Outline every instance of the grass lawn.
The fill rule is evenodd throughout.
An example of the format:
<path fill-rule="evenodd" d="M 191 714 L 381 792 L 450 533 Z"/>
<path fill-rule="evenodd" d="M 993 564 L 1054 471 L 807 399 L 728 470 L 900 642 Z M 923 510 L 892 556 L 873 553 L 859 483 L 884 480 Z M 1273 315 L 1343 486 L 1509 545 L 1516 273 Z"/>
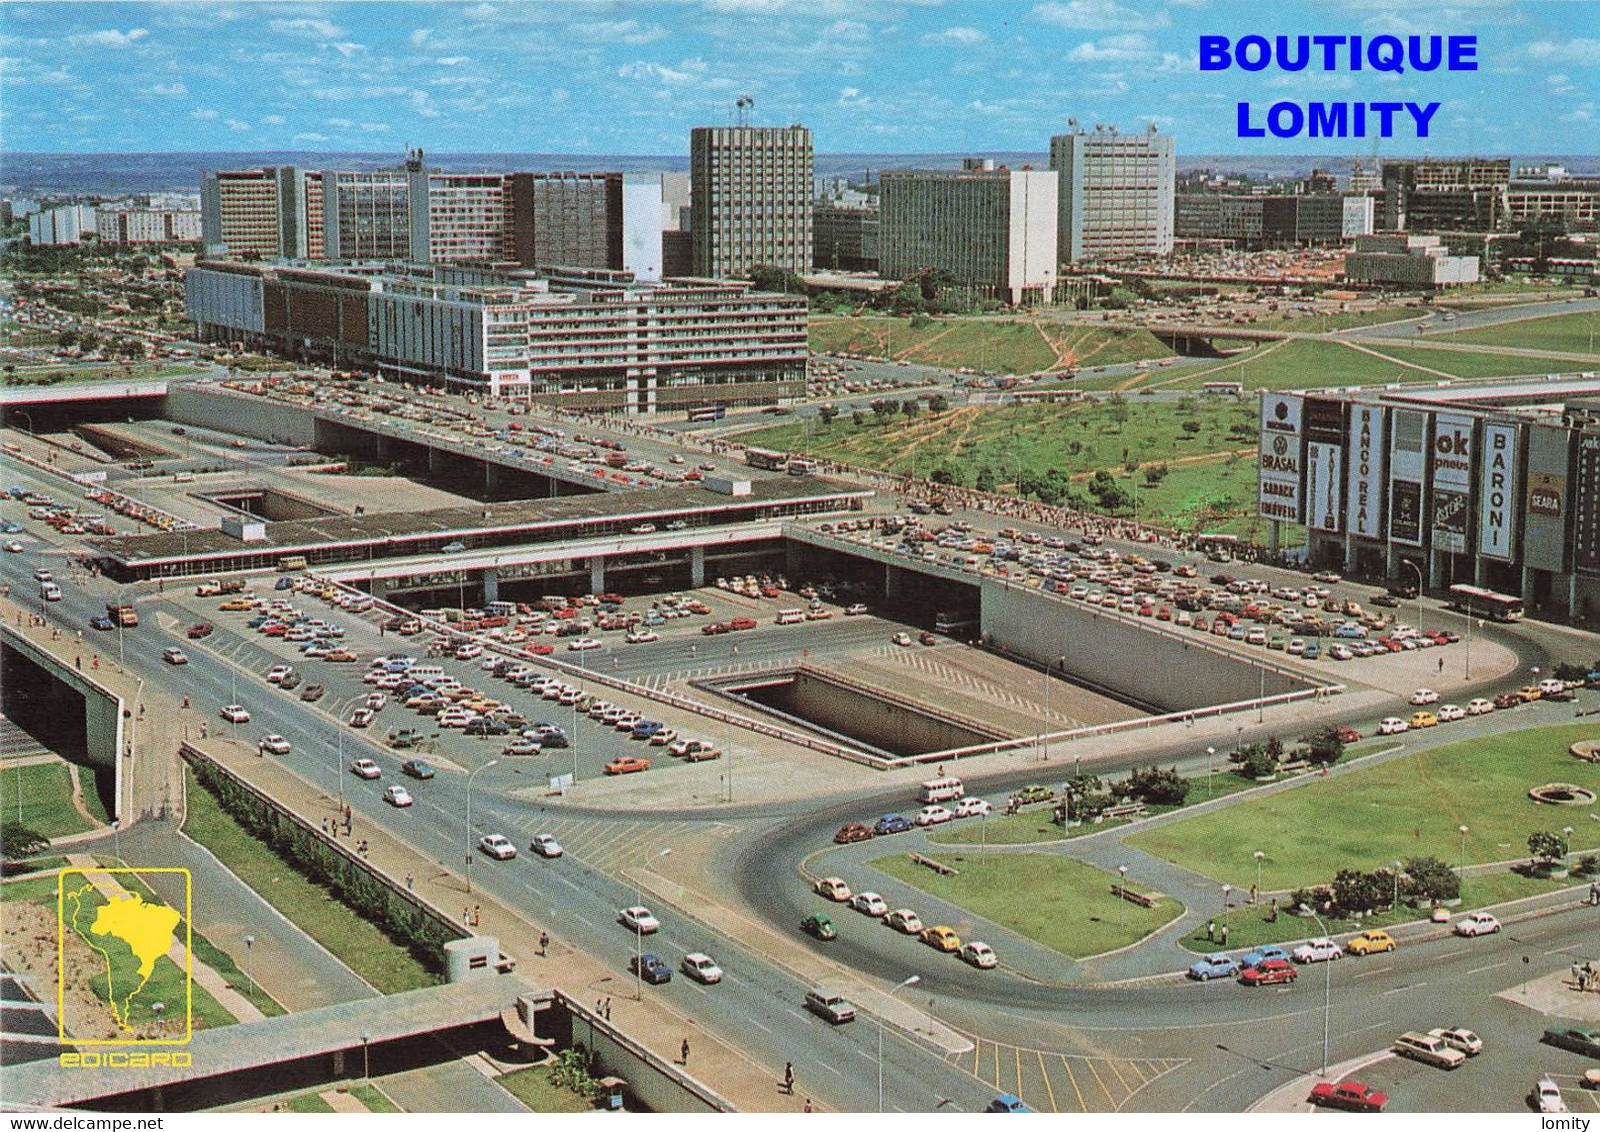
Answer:
<path fill-rule="evenodd" d="M 966 368 L 997 373 L 1027 374 L 1069 365 L 1102 365 L 1170 355 L 1171 350 L 1145 331 L 1069 325 L 1046 319 L 1036 321 L 1016 318 L 938 318 L 914 327 L 909 319 L 874 316 L 849 317 L 814 316 L 809 323 L 810 347 L 818 352 L 864 354 L 952 369 Z"/>
<path fill-rule="evenodd" d="M 105 792 L 108 796 L 114 792 L 114 771 L 110 768 L 79 765 L 78 772 L 85 808 L 103 824 L 110 825 L 112 818 L 101 792 L 102 780 L 106 788 Z"/>
<path fill-rule="evenodd" d="M 377 1113 L 396 1113 L 404 1111 L 376 1086 L 369 1084 L 353 1085 L 349 1090 L 350 1095 L 361 1101 L 371 1111 Z"/>
<path fill-rule="evenodd" d="M 1117 877 L 1071 858 L 1045 854 L 979 854 L 946 852 L 935 859 L 958 870 L 958 875 L 945 877 L 911 861 L 907 855 L 893 855 L 870 861 L 872 867 L 1073 958 L 1104 953 L 1133 943 L 1173 919 L 1182 910 L 1177 901 L 1163 897 L 1149 910 L 1115 897 L 1109 889 Z M 981 938 L 981 929 L 952 925 L 966 939 L 973 931 Z"/>
<path fill-rule="evenodd" d="M 59 761 L 0 770 L 0 814 L 46 837 L 52 838 L 85 831 L 93 827 L 72 805 L 72 783 L 67 765 Z M 19 775 L 22 801 L 20 817 L 17 805 Z M 84 781 L 85 790 L 89 789 L 90 781 Z"/>
<path fill-rule="evenodd" d="M 245 883 L 385 995 L 435 984 L 440 981 L 379 929 L 300 874 L 221 810 L 212 795 L 190 777 L 188 790 L 189 808 L 183 831 L 209 849 Z"/>
<path fill-rule="evenodd" d="M 67 863 L 66 858 L 61 856 L 40 856 L 14 861 L 6 862 L 4 875 L 8 877 L 38 872 L 65 867 Z"/>
<path fill-rule="evenodd" d="M 1343 344 L 1292 339 L 1284 344 L 1264 346 L 1221 363 L 1215 368 L 1187 371 L 1170 382 L 1172 387 L 1195 388 L 1207 381 L 1240 381 L 1249 390 L 1276 389 L 1303 389 L 1427 380 L 1434 380 L 1430 375 L 1389 362 Z"/>
<path fill-rule="evenodd" d="M 288 1099 L 283 1104 L 285 1111 L 296 1113 L 331 1113 L 335 1110 L 315 1092 L 309 1092 Z"/>
<path fill-rule="evenodd" d="M 0 900 L 17 903 L 43 901 L 48 901 L 52 906 L 57 902 L 58 878 L 53 876 L 8 880 L 0 885 Z"/>
<path fill-rule="evenodd" d="M 1448 341 L 1544 350 L 1567 353 L 1593 353 L 1600 338 L 1600 312 L 1574 312 L 1518 321 L 1498 326 L 1469 329 L 1440 333 L 1429 336 Z"/>
<path fill-rule="evenodd" d="M 1458 826 L 1466 824 L 1465 859 L 1468 864 L 1526 858 L 1529 832 L 1573 826 L 1572 850 L 1585 852 L 1600 846 L 1600 825 L 1579 808 L 1538 806 L 1525 791 L 1548 781 L 1600 782 L 1593 770 L 1566 752 L 1572 741 L 1598 733 L 1593 724 L 1543 728 L 1449 744 L 1328 779 L 1322 779 L 1128 837 L 1128 844 L 1245 890 L 1256 879 L 1252 852 L 1266 852 L 1261 883 L 1269 892 L 1328 882 L 1339 867 L 1374 869 L 1408 856 L 1429 855 L 1454 864 L 1463 852 Z"/>
<path fill-rule="evenodd" d="M 1393 307 L 1337 313 L 1326 315 L 1305 315 L 1259 319 L 1249 323 L 1249 329 L 1278 329 L 1319 333 L 1351 328 L 1376 325 L 1423 317 L 1427 312 L 1416 308 Z"/>
<path fill-rule="evenodd" d="M 551 1081 L 549 1067 L 537 1066 L 508 1073 L 496 1079 L 499 1084 L 535 1113 L 584 1113 L 594 1111 L 594 1105 L 580 1095 Z"/>
<path fill-rule="evenodd" d="M 1262 944 L 1296 942 L 1321 934 L 1315 919 L 1292 916 L 1282 912 L 1275 923 L 1267 923 L 1267 901 L 1258 906 L 1235 905 L 1228 916 L 1230 951 Z M 1462 904 L 1451 912 L 1452 921 L 1475 909 L 1550 891 L 1580 882 L 1544 880 L 1523 877 L 1508 871 L 1485 875 L 1468 877 L 1462 887 Z M 1403 906 L 1399 911 L 1383 911 L 1360 920 L 1324 920 L 1330 932 L 1338 934 L 1411 922 L 1426 918 L 1427 911 Z M 1203 954 L 1221 949 L 1220 943 L 1205 940 L 1204 926 L 1200 925 L 1194 933 L 1180 941 L 1186 949 Z M 1217 924 L 1222 923 L 1219 906 Z"/>

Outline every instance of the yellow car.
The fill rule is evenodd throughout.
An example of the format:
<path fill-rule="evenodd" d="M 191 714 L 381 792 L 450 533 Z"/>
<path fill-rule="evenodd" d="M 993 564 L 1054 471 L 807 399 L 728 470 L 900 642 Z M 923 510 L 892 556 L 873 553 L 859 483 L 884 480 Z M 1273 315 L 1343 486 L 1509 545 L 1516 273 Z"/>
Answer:
<path fill-rule="evenodd" d="M 920 934 L 921 941 L 943 952 L 952 953 L 959 951 L 962 945 L 960 938 L 951 928 L 944 926 L 932 926 L 924 929 Z"/>
<path fill-rule="evenodd" d="M 1528 685 L 1519 689 L 1513 694 L 1521 701 L 1525 703 L 1537 701 L 1542 698 L 1542 694 L 1539 688 L 1534 685 Z"/>
<path fill-rule="evenodd" d="M 1345 944 L 1346 952 L 1353 955 L 1365 955 L 1381 952 L 1392 952 L 1397 947 L 1396 942 L 1390 934 L 1382 930 L 1366 930 Z"/>
<path fill-rule="evenodd" d="M 233 598 L 219 604 L 219 611 L 246 611 L 254 608 L 254 600 L 249 598 Z"/>
<path fill-rule="evenodd" d="M 1434 713 L 1425 711 L 1418 711 L 1411 714 L 1408 727 L 1414 729 L 1438 726 L 1438 718 Z"/>

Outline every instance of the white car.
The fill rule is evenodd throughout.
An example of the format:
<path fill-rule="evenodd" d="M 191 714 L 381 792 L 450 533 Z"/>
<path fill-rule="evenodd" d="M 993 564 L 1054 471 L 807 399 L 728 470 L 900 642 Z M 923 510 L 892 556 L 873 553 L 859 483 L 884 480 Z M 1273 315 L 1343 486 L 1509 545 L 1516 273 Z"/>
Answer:
<path fill-rule="evenodd" d="M 1328 654 L 1331 659 L 1342 661 L 1347 661 L 1353 659 L 1354 654 L 1348 646 L 1341 644 L 1334 644 L 1328 649 Z"/>
<path fill-rule="evenodd" d="M 916 825 L 925 827 L 949 822 L 952 817 L 951 813 L 944 805 L 932 804 L 923 807 L 914 820 Z"/>
<path fill-rule="evenodd" d="M 1501 929 L 1501 923 L 1490 913 L 1480 911 L 1471 914 L 1456 922 L 1453 929 L 1455 935 L 1469 937 L 1498 933 Z"/>
<path fill-rule="evenodd" d="M 963 798 L 957 803 L 952 815 L 957 818 L 986 815 L 992 811 L 992 805 L 984 799 L 973 796 Z"/>
<path fill-rule="evenodd" d="M 856 603 L 846 607 L 843 612 L 845 616 L 854 616 L 867 614 L 869 610 L 867 605 L 860 603 Z"/>
<path fill-rule="evenodd" d="M 174 647 L 169 647 L 164 650 L 162 656 L 164 661 L 171 665 L 184 665 L 188 663 L 188 657 L 181 649 Z"/>
<path fill-rule="evenodd" d="M 291 673 L 292 667 L 285 664 L 280 664 L 272 667 L 266 675 L 266 680 L 270 683 L 278 683 Z"/>
<path fill-rule="evenodd" d="M 553 835 L 542 833 L 534 836 L 530 845 L 530 850 L 542 857 L 553 859 L 561 857 L 565 851 Z"/>
<path fill-rule="evenodd" d="M 980 969 L 992 969 L 998 965 L 998 957 L 991 947 L 982 941 L 967 942 L 961 949 L 959 955 L 961 959 Z"/>
<path fill-rule="evenodd" d="M 375 712 L 382 710 L 387 702 L 386 696 L 380 692 L 374 692 L 367 696 L 365 702 L 365 708 L 370 711 Z"/>
<path fill-rule="evenodd" d="M 649 630 L 643 631 L 630 631 L 625 638 L 626 643 L 632 644 L 651 643 L 659 640 L 659 636 L 656 632 Z"/>
<path fill-rule="evenodd" d="M 13 553 L 22 553 L 25 548 L 21 542 L 13 540 L 5 543 L 4 546 L 5 551 Z"/>
<path fill-rule="evenodd" d="M 906 908 L 901 908 L 892 911 L 884 918 L 884 922 L 889 926 L 908 935 L 917 935 L 924 929 L 919 916 L 913 910 Z"/>
<path fill-rule="evenodd" d="M 1537 1081 L 1530 1095 L 1540 1113 L 1565 1113 L 1569 1111 L 1558 1086 L 1554 1080 L 1544 1076 Z"/>
<path fill-rule="evenodd" d="M 250 714 L 245 708 L 237 704 L 230 704 L 222 708 L 219 714 L 221 718 L 231 723 L 246 723 L 250 721 Z"/>
<path fill-rule="evenodd" d="M 1489 700 L 1481 697 L 1470 700 L 1466 709 L 1467 715 L 1477 715 L 1490 714 L 1495 710 L 1493 703 Z"/>
<path fill-rule="evenodd" d="M 268 734 L 259 741 L 258 748 L 261 752 L 279 755 L 287 755 L 291 749 L 291 744 L 283 736 L 276 734 Z"/>
<path fill-rule="evenodd" d="M 638 934 L 651 934 L 660 930 L 661 925 L 658 919 L 645 906 L 630 906 L 619 911 L 618 922 Z"/>
<path fill-rule="evenodd" d="M 697 952 L 692 952 L 685 955 L 680 965 L 680 969 L 688 977 L 707 986 L 720 982 L 723 976 L 723 971 L 708 954 Z"/>
<path fill-rule="evenodd" d="M 569 641 L 567 648 L 571 651 L 586 651 L 601 648 L 603 644 L 600 640 L 589 637 L 579 637 Z"/>
<path fill-rule="evenodd" d="M 883 898 L 879 894 L 865 891 L 855 894 L 850 901 L 850 906 L 857 911 L 874 918 L 881 918 L 888 913 L 889 909 Z"/>
<path fill-rule="evenodd" d="M 900 632 L 893 635 L 892 641 L 895 645 L 907 647 L 911 646 L 912 640 L 909 634 L 904 632 Z"/>
<path fill-rule="evenodd" d="M 1399 717 L 1390 716 L 1381 720 L 1378 731 L 1380 735 L 1400 734 L 1408 730 L 1408 725 L 1407 721 Z"/>
<path fill-rule="evenodd" d="M 1331 939 L 1324 937 L 1309 940 L 1293 949 L 1290 956 L 1295 962 L 1304 964 L 1308 963 L 1337 960 L 1343 956 L 1343 949 Z"/>
<path fill-rule="evenodd" d="M 412 805 L 414 801 L 413 797 L 403 785 L 396 784 L 387 787 L 383 794 L 384 801 L 396 807 L 406 807 Z"/>
<path fill-rule="evenodd" d="M 1442 704 L 1435 713 L 1440 723 L 1458 721 L 1466 717 L 1466 711 L 1457 704 Z"/>
<path fill-rule="evenodd" d="M 1471 1057 L 1481 1053 L 1484 1047 L 1482 1039 L 1474 1032 L 1464 1028 L 1435 1028 L 1428 1031 L 1429 1035 L 1443 1040 L 1445 1044 Z"/>
<path fill-rule="evenodd" d="M 352 728 L 364 728 L 370 725 L 374 718 L 374 712 L 366 707 L 355 709 L 348 722 Z"/>
<path fill-rule="evenodd" d="M 503 860 L 514 859 L 518 853 L 515 847 L 505 836 L 498 834 L 489 834 L 480 838 L 478 845 L 480 851 L 497 860 Z"/>
<path fill-rule="evenodd" d="M 1416 706 L 1428 705 L 1438 702 L 1440 698 L 1439 693 L 1431 689 L 1425 688 L 1419 688 L 1412 693 L 1409 698 L 1409 704 Z"/>
<path fill-rule="evenodd" d="M 361 758 L 353 761 L 350 765 L 351 772 L 361 778 L 370 780 L 380 778 L 382 769 L 370 758 Z"/>
<path fill-rule="evenodd" d="M 1564 681 L 1550 678 L 1539 681 L 1537 686 L 1542 696 L 1559 695 L 1567 690 L 1567 686 Z"/>

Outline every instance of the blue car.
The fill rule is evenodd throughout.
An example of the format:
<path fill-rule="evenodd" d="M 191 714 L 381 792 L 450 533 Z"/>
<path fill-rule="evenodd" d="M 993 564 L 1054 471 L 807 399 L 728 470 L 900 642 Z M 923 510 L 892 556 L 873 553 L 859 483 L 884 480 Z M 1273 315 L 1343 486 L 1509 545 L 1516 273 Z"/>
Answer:
<path fill-rule="evenodd" d="M 292 588 L 295 580 L 287 576 L 277 578 L 274 589 L 278 591 L 288 590 Z"/>
<path fill-rule="evenodd" d="M 1225 953 L 1214 953 L 1203 957 L 1189 967 L 1188 976 L 1199 981 L 1207 981 L 1212 978 L 1233 978 L 1238 976 L 1241 970 L 1240 962 Z"/>
<path fill-rule="evenodd" d="M 7 533 L 19 533 L 22 529 L 21 525 L 13 521 L 6 520 L 0 523 L 0 532 Z"/>
<path fill-rule="evenodd" d="M 1035 1112 L 1019 1098 L 1011 1094 L 999 1094 L 986 1106 L 984 1113 L 1030 1113 Z"/>
<path fill-rule="evenodd" d="M 1263 963 L 1273 959 L 1290 960 L 1289 954 L 1285 949 L 1275 946 L 1264 946 L 1251 951 L 1240 960 L 1241 968 L 1260 967 Z"/>
<path fill-rule="evenodd" d="M 904 832 L 912 828 L 912 822 L 901 814 L 884 814 L 873 827 L 875 835 L 880 836 Z"/>
<path fill-rule="evenodd" d="M 663 728 L 662 722 L 651 720 L 642 720 L 635 724 L 631 731 L 631 739 L 649 739 Z"/>
<path fill-rule="evenodd" d="M 90 617 L 90 624 L 95 630 L 108 631 L 116 628 L 115 624 L 109 617 L 102 615 L 98 615 Z"/>
<path fill-rule="evenodd" d="M 1366 637 L 1366 631 L 1364 627 L 1355 623 L 1344 623 L 1335 628 L 1333 632 L 1333 636 L 1348 639 L 1361 639 Z"/>
<path fill-rule="evenodd" d="M 1320 646 L 1313 642 L 1307 642 L 1302 653 L 1302 659 L 1311 660 L 1319 659 L 1321 654 Z"/>
<path fill-rule="evenodd" d="M 644 953 L 643 955 L 630 957 L 628 967 L 629 973 L 638 973 L 644 982 L 656 985 L 671 982 L 672 972 L 669 966 L 655 953 Z"/>

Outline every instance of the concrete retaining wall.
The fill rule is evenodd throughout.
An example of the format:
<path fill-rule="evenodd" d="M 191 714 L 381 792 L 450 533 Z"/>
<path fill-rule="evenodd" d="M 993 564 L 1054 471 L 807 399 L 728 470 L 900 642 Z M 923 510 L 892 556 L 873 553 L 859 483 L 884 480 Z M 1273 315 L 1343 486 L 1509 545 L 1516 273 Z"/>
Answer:
<path fill-rule="evenodd" d="M 84 673 L 58 660 L 6 625 L 3 638 L 4 649 L 14 652 L 16 659 L 6 657 L 6 668 L 15 663 L 27 663 L 52 677 L 80 698 L 83 705 L 86 755 L 92 765 L 115 769 L 116 818 L 129 818 L 122 812 L 122 776 L 123 760 L 118 757 L 124 746 L 125 709 L 122 699 Z"/>
<path fill-rule="evenodd" d="M 162 415 L 170 420 L 250 436 L 267 441 L 311 446 L 316 438 L 315 419 L 309 412 L 296 406 L 194 385 L 180 386 L 171 386 L 165 400 Z"/>
<path fill-rule="evenodd" d="M 617 1076 L 626 1081 L 625 1098 L 630 1107 L 660 1113 L 707 1113 L 735 1111 L 730 1103 L 679 1067 L 651 1053 L 601 1017 L 594 1010 L 558 989 L 554 995 L 554 1017 L 539 1024 L 542 1032 L 566 1028 L 566 1033 L 557 1034 L 559 1045 L 582 1045 L 594 1051 L 596 1058 L 595 1076 Z"/>
<path fill-rule="evenodd" d="M 1096 607 L 1047 595 L 1035 589 L 1015 587 L 994 579 L 983 581 L 981 629 L 993 645 L 1041 665 L 1065 656 L 1067 672 L 1081 674 L 1111 693 L 1159 712 L 1190 711 L 1211 705 L 1252 700 L 1263 692 L 1262 671 L 1244 658 L 1214 648 L 1206 638 L 1189 630 L 1161 631 L 1150 625 L 1129 623 Z M 1314 682 L 1266 668 L 1263 693 L 1268 696 L 1314 687 Z"/>

